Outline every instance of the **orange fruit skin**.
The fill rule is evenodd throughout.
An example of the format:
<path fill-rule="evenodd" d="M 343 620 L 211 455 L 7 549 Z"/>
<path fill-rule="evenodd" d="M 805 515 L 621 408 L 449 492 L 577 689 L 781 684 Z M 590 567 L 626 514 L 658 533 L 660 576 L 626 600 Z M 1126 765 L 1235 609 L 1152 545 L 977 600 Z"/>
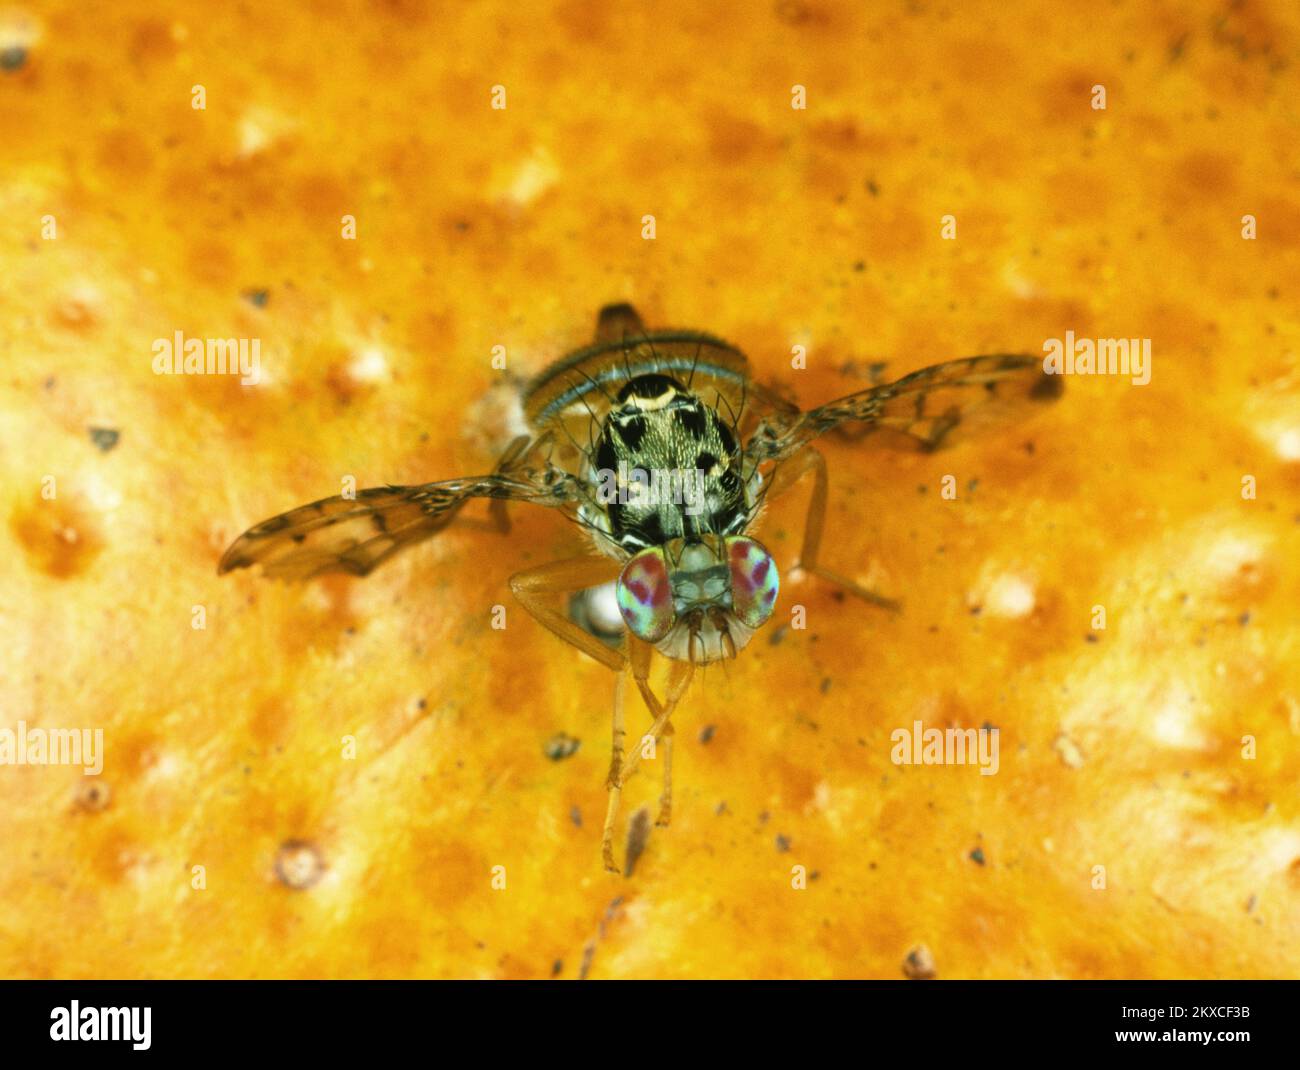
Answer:
<path fill-rule="evenodd" d="M 1298 12 L 1282 2 L 1166 9 L 983 4 L 874 11 L 840 3 L 655 4 L 655 14 L 617 15 L 593 0 L 534 5 L 282 4 L 193 15 L 189 4 L 159 0 L 103 5 L 54 2 L 3 16 L 26 50 L 0 77 L 0 443 L 7 475 L 1 490 L 0 725 L 103 729 L 105 765 L 98 779 L 66 766 L 0 767 L 0 977 L 716 977 L 1167 978 L 1300 976 L 1300 325 L 1300 205 L 1289 163 Z M 214 571 L 221 550 L 249 524 L 341 489 L 486 472 L 507 438 L 507 386 L 588 339 L 599 304 L 633 300 L 650 324 L 710 330 L 745 348 L 763 377 L 810 405 L 865 386 L 875 361 L 892 377 L 942 359 L 989 351 L 1035 352 L 1062 334 L 1151 338 L 1151 383 L 1076 374 L 1050 413 L 933 456 L 891 454 L 832 439 L 825 563 L 905 602 L 890 616 L 793 574 L 806 491 L 777 504 L 760 532 L 784 572 L 778 614 L 735 663 L 705 672 L 678 718 L 673 826 L 652 831 L 628 879 L 599 868 L 611 676 L 530 621 L 507 592 L 512 572 L 581 551 L 581 534 L 555 516 L 516 509 L 510 538 L 466 522 L 366 578 L 292 586 Z M 260 338 L 263 382 L 153 373 L 151 343 L 173 335 Z M 1000 729 L 999 773 L 891 762 L 892 732 L 924 726 Z M 656 801 L 650 761 L 625 791 L 625 818 Z M 544 753 L 559 732 L 582 741 L 563 761 Z M 89 428 L 120 432 L 106 451 Z"/>

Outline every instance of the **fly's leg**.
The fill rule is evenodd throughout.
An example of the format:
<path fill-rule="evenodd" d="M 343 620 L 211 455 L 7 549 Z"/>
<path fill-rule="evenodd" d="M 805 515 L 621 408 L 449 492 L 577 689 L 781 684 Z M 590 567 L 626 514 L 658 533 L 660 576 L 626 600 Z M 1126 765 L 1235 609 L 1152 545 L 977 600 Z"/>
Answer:
<path fill-rule="evenodd" d="M 623 743 L 625 734 L 624 721 L 624 706 L 626 674 L 620 671 L 616 677 L 613 704 L 612 748 L 610 769 L 606 785 L 608 794 L 607 811 L 602 836 L 602 860 L 607 871 L 618 873 L 619 869 L 615 863 L 613 853 L 613 834 L 621 798 L 620 780 L 622 765 Z"/>
<path fill-rule="evenodd" d="M 694 666 L 692 662 L 676 660 L 671 665 L 665 697 L 662 707 L 650 729 L 641 739 L 640 744 L 633 749 L 621 772 L 620 787 L 634 774 L 641 760 L 645 743 L 648 739 L 657 746 L 668 725 L 669 720 L 686 691 L 693 676 Z"/>
<path fill-rule="evenodd" d="M 624 749 L 625 733 L 624 703 L 626 676 L 622 672 L 616 676 L 613 706 L 611 761 L 606 783 L 607 787 L 617 786 L 621 774 Z"/>
<path fill-rule="evenodd" d="M 629 662 L 632 674 L 641 695 L 653 717 L 657 719 L 662 711 L 662 706 L 650 687 L 649 678 L 654 649 L 652 645 L 641 640 L 630 632 L 625 633 L 629 648 Z"/>
<path fill-rule="evenodd" d="M 577 591 L 611 582 L 622 569 L 619 562 L 603 558 L 583 557 L 553 562 L 517 574 L 510 579 L 511 591 L 532 617 L 556 635 L 616 673 L 613 714 L 613 743 L 608 788 L 609 798 L 602 840 L 602 855 L 606 870 L 620 872 L 613 860 L 613 830 L 617 817 L 623 785 L 639 760 L 640 750 L 634 752 L 629 768 L 622 761 L 624 730 L 623 710 L 626 688 L 626 672 L 630 670 L 656 722 L 651 731 L 657 741 L 689 680 L 690 672 L 679 686 L 674 685 L 677 677 L 670 675 L 667 708 L 657 700 L 649 685 L 649 669 L 654 648 L 629 635 L 630 655 L 607 646 L 548 604 L 550 596 Z"/>
<path fill-rule="evenodd" d="M 813 475 L 813 487 L 807 511 L 803 543 L 799 560 L 796 566 L 831 583 L 872 604 L 893 611 L 901 610 L 901 602 L 870 590 L 820 564 L 819 555 L 826 514 L 828 489 L 827 467 L 824 456 L 813 447 L 807 446 L 788 460 L 779 465 L 773 473 L 767 494 L 769 498 L 774 498 L 792 487 L 796 482 L 810 471 Z"/>
<path fill-rule="evenodd" d="M 559 637 L 616 672 L 613 706 L 613 740 L 610 771 L 607 783 L 608 803 L 602 838 L 602 859 L 606 869 L 615 873 L 620 872 L 613 859 L 613 832 L 620 804 L 624 721 L 623 711 L 628 660 L 626 655 L 607 646 L 546 603 L 548 595 L 573 592 L 606 583 L 616 577 L 620 568 L 619 563 L 606 559 L 586 557 L 553 562 L 515 575 L 510 580 L 512 591 L 523 607 L 539 622 Z"/>
<path fill-rule="evenodd" d="M 666 827 L 670 824 L 672 807 L 672 759 L 675 730 L 671 721 L 665 723 L 662 741 L 663 745 L 663 786 L 659 804 L 659 812 L 655 824 L 660 827 Z"/>
<path fill-rule="evenodd" d="M 619 562 L 607 558 L 581 557 L 552 562 L 514 575 L 509 581 L 514 596 L 533 618 L 560 638 L 612 670 L 622 673 L 627 664 L 627 656 L 611 648 L 573 622 L 548 603 L 550 595 L 570 593 L 610 582 L 616 578 L 621 570 Z"/>
<path fill-rule="evenodd" d="M 614 860 L 613 849 L 614 829 L 620 806 L 623 781 L 623 746 L 625 737 L 624 706 L 626 676 L 621 672 L 616 681 L 615 689 L 613 723 L 613 743 L 610 769 L 606 784 L 608 795 L 607 811 L 602 836 L 602 859 L 606 870 L 615 873 L 621 872 Z M 651 645 L 640 640 L 629 632 L 626 637 L 630 647 L 628 665 L 641 694 L 653 716 L 658 717 L 662 707 L 649 686 L 649 675 L 654 649 Z"/>

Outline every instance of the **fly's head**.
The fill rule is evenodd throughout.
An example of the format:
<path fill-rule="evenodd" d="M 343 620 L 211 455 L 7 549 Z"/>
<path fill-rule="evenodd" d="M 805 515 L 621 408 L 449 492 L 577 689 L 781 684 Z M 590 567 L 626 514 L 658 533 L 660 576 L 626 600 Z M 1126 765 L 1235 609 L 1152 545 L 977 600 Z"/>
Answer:
<path fill-rule="evenodd" d="M 772 614 L 779 589 L 778 571 L 770 554 L 758 541 L 742 535 L 724 536 L 704 536 L 694 540 L 678 539 L 639 551 L 625 565 L 615 587 L 619 611 L 631 632 L 669 657 L 698 664 L 734 657 Z"/>

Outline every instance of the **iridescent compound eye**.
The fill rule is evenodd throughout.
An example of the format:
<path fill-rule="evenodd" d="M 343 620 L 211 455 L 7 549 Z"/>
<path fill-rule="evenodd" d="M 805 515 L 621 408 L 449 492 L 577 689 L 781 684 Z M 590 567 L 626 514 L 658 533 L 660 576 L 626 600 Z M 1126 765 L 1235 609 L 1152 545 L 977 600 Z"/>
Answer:
<path fill-rule="evenodd" d="M 625 565 L 616 585 L 616 596 L 619 610 L 630 631 L 645 642 L 654 643 L 664 638 L 675 624 L 675 610 L 665 557 L 662 548 L 649 548 L 638 553 Z"/>
<path fill-rule="evenodd" d="M 752 629 L 758 628 L 769 619 L 773 611 L 779 589 L 779 578 L 775 563 L 765 548 L 755 540 L 743 537 L 733 537 L 726 540 L 728 564 L 731 576 L 732 612 L 741 623 Z"/>

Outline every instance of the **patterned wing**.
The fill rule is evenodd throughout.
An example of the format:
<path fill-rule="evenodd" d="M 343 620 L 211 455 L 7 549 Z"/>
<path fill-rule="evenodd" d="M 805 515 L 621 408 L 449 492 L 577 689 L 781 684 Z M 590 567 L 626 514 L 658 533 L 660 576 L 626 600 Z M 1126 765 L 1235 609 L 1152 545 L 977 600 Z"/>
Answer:
<path fill-rule="evenodd" d="M 548 466 L 535 476 L 527 473 L 501 473 L 415 486 L 389 486 L 362 490 L 353 498 L 333 497 L 305 505 L 258 524 L 238 538 L 224 554 L 218 568 L 219 574 L 261 563 L 267 576 L 286 579 L 309 579 L 332 571 L 364 576 L 401 550 L 443 530 L 471 498 L 526 502 L 573 510 L 580 501 L 580 485 L 567 473 Z"/>
<path fill-rule="evenodd" d="M 930 451 L 963 436 L 1014 418 L 1033 406 L 1059 397 L 1063 389 L 1062 378 L 1044 374 L 1041 358 L 1025 355 L 993 354 L 956 360 L 920 369 L 895 382 L 874 387 L 797 414 L 774 413 L 763 420 L 747 444 L 745 453 L 757 463 L 788 458 L 809 442 L 829 430 L 852 421 L 862 424 L 858 438 L 880 431 L 893 432 L 892 440 Z"/>

